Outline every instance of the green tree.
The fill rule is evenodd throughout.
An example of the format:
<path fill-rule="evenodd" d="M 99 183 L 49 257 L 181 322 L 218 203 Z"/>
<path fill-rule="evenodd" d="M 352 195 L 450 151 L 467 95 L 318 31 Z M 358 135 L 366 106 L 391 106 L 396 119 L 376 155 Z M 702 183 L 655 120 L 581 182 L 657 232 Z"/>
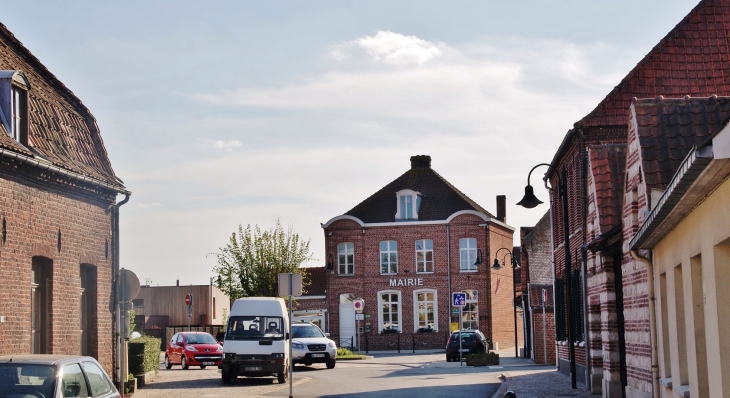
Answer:
<path fill-rule="evenodd" d="M 278 293 L 278 273 L 300 273 L 304 282 L 306 275 L 305 268 L 299 267 L 305 262 L 313 258 L 309 248 L 310 240 L 304 241 L 290 228 L 285 232 L 277 218 L 275 226 L 269 230 L 261 230 L 257 225 L 252 228 L 249 223 L 245 229 L 240 225 L 237 232 L 233 233 L 225 247 L 221 248 L 217 256 L 218 265 L 212 270 L 219 275 L 216 279 L 216 286 L 227 294 L 232 300 L 243 297 L 275 297 Z"/>

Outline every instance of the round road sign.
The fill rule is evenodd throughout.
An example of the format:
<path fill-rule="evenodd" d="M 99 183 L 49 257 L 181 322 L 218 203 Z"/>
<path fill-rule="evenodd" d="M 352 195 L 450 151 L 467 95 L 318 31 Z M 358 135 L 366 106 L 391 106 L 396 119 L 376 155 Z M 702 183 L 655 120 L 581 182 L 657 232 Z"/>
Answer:
<path fill-rule="evenodd" d="M 190 306 L 192 302 L 192 298 L 191 294 L 187 294 L 185 298 L 185 304 L 188 306 Z"/>
<path fill-rule="evenodd" d="M 130 302 L 139 294 L 140 290 L 140 285 L 139 280 L 135 273 L 130 270 L 122 268 L 119 272 L 120 277 L 119 302 Z"/>
<path fill-rule="evenodd" d="M 353 307 L 356 312 L 362 312 L 364 308 L 364 300 L 362 299 L 357 299 L 353 301 Z"/>

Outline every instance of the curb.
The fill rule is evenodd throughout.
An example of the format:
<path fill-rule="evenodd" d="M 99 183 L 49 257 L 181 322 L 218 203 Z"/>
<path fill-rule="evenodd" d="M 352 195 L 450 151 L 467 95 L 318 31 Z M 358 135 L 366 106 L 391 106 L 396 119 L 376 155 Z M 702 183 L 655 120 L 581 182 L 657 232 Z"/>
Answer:
<path fill-rule="evenodd" d="M 374 359 L 374 357 L 372 356 L 364 355 L 363 357 L 351 358 L 336 358 L 337 361 L 348 361 L 365 360 Z"/>
<path fill-rule="evenodd" d="M 498 378 L 502 380 L 501 385 L 498 389 L 492 396 L 491 398 L 496 398 L 503 397 L 507 390 L 512 377 L 507 374 L 503 373 L 502 372 Z"/>

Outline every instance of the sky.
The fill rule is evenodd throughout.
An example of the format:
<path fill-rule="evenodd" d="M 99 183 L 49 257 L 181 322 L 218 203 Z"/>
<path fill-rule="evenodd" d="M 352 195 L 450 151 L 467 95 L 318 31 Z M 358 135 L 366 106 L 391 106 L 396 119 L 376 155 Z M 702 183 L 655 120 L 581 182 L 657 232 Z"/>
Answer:
<path fill-rule="evenodd" d="M 431 155 L 433 169 L 487 210 L 496 214 L 496 195 L 507 195 L 507 223 L 515 228 L 534 225 L 548 209 L 546 204 L 530 210 L 518 207 L 530 169 L 538 163 L 550 162 L 567 131 L 586 114 L 696 5 L 696 1 L 659 0 L 611 1 L 347 1 L 27 1 L 5 2 L 0 21 L 91 110 L 97 121 L 115 173 L 133 193 L 129 202 L 121 208 L 121 265 L 154 285 L 209 284 L 218 253 L 241 224 L 271 228 L 277 220 L 310 241 L 314 266 L 324 264 L 324 236 L 320 224 L 344 213 L 409 169 L 411 155 Z M 547 203 L 547 193 L 538 180 L 545 171 L 532 173 L 536 196 Z"/>

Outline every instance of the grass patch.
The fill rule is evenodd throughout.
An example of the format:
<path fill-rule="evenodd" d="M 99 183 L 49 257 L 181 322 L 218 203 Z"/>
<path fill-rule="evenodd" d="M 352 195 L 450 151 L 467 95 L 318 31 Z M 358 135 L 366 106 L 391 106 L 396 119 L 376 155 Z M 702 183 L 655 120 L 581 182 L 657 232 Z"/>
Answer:
<path fill-rule="evenodd" d="M 360 360 L 365 359 L 369 356 L 366 355 L 352 354 L 348 355 L 344 355 L 342 356 L 338 355 L 336 359 L 339 360 Z"/>

